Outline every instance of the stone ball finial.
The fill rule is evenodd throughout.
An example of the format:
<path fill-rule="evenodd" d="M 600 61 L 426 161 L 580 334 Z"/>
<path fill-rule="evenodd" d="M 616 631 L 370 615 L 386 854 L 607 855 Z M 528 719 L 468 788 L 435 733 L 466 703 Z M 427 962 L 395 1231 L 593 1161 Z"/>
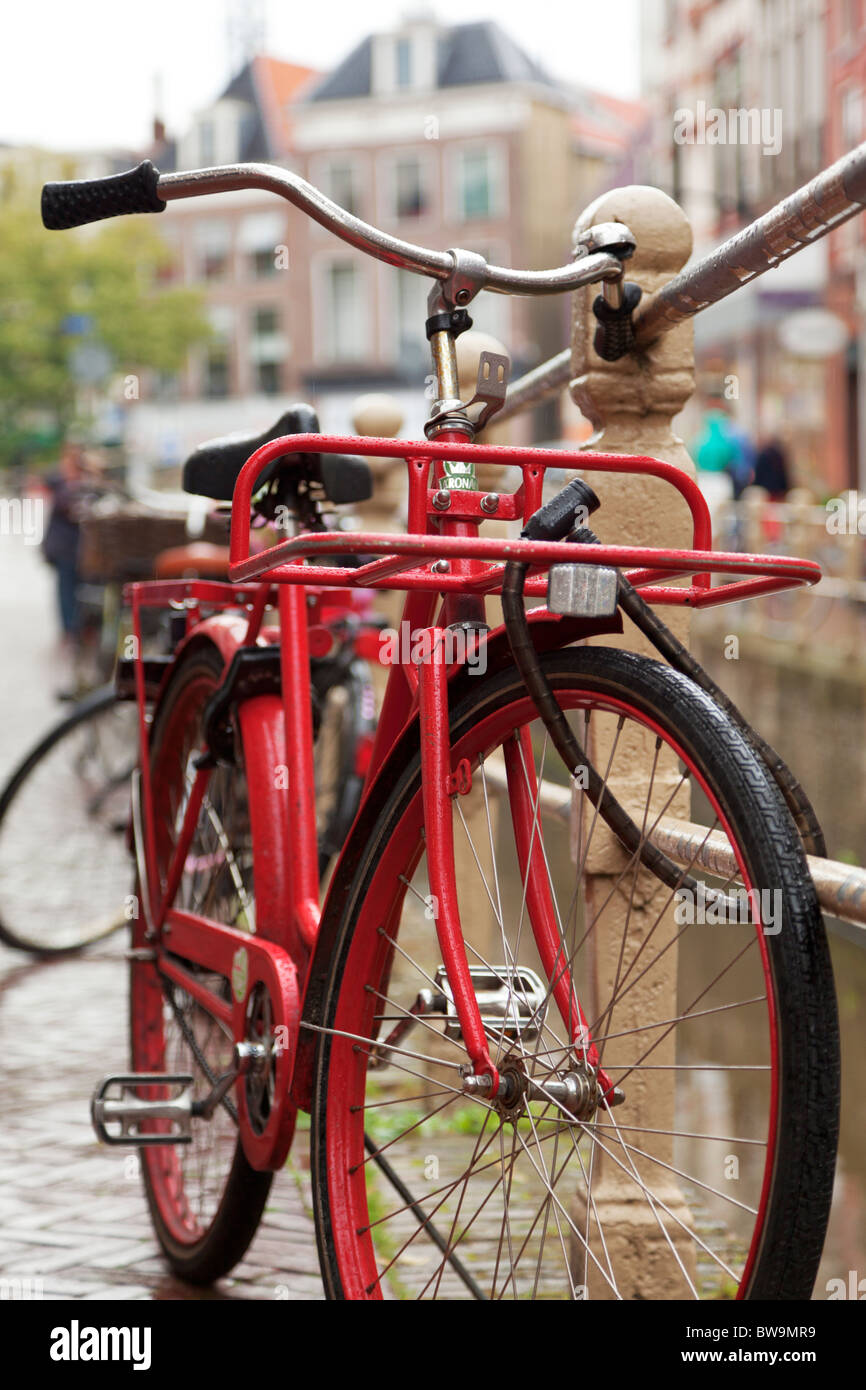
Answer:
<path fill-rule="evenodd" d="M 571 397 L 596 429 L 589 446 L 660 453 L 667 458 L 674 441 L 670 423 L 683 407 L 694 389 L 693 326 L 688 320 L 654 342 L 611 364 L 596 355 L 593 344 L 597 323 L 591 307 L 602 286 L 594 284 L 575 293 L 573 300 Z M 635 185 L 607 191 L 581 213 L 574 227 L 575 238 L 588 227 L 601 222 L 620 222 L 628 226 L 637 240 L 634 256 L 626 262 L 625 279 L 640 285 L 644 299 L 677 274 L 689 258 L 693 242 L 691 226 L 685 213 L 665 192 L 651 186 Z"/>
<path fill-rule="evenodd" d="M 361 436 L 388 438 L 397 437 L 404 423 L 404 413 L 398 401 L 393 397 L 384 393 L 368 393 L 357 398 L 352 409 L 352 421 L 355 432 Z"/>
<path fill-rule="evenodd" d="M 575 225 L 575 235 L 596 223 L 617 222 L 625 224 L 633 232 L 637 243 L 634 255 L 627 265 L 626 276 L 643 282 L 643 275 L 657 273 L 665 280 L 682 267 L 691 253 L 693 242 L 691 225 L 682 208 L 668 195 L 658 188 L 646 185 L 632 185 L 608 191 L 601 195 L 582 212 Z"/>

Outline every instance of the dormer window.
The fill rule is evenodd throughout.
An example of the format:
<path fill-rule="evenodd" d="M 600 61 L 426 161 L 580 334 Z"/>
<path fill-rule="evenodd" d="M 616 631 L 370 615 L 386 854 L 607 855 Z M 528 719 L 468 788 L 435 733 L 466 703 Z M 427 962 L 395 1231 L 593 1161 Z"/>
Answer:
<path fill-rule="evenodd" d="M 371 92 L 376 95 L 385 95 L 396 92 L 423 91 L 434 89 L 436 85 L 437 33 L 435 26 L 426 21 L 408 23 L 400 32 L 373 36 L 372 48 Z"/>

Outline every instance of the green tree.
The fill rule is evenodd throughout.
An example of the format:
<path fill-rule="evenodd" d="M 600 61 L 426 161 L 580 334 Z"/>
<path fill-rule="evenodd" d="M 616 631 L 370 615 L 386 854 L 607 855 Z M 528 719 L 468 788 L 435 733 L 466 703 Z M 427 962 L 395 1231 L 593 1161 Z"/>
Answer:
<path fill-rule="evenodd" d="M 7 463 L 41 436 L 46 440 L 62 435 L 75 418 L 77 386 L 71 366 L 73 353 L 82 338 L 67 331 L 73 316 L 81 316 L 89 324 L 87 337 L 108 351 L 112 373 L 138 374 L 149 369 L 171 371 L 180 368 L 190 348 L 208 338 L 210 331 L 199 292 L 165 283 L 173 255 L 150 221 L 137 216 L 81 232 L 47 232 L 40 224 L 37 199 L 30 195 L 0 204 L 0 463 Z"/>

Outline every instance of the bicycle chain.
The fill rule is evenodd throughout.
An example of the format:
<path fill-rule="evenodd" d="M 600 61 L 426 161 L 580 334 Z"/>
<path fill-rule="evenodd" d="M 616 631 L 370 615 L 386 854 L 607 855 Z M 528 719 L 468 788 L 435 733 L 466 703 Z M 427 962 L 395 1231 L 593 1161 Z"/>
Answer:
<path fill-rule="evenodd" d="M 175 998 L 174 983 L 166 975 L 161 975 L 164 995 L 168 1001 L 180 1030 L 196 1061 L 211 1087 L 215 1086 L 219 1078 L 213 1072 L 203 1055 L 192 1030 L 184 1017 L 181 1009 Z M 233 1101 L 226 1095 L 220 1102 L 236 1126 L 238 1125 L 237 1111 Z"/>

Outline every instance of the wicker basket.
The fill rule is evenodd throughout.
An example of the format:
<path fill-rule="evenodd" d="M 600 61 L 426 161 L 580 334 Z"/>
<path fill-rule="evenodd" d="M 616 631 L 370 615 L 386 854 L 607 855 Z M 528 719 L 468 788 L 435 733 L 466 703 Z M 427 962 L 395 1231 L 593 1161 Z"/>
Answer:
<path fill-rule="evenodd" d="M 188 542 L 185 517 L 160 514 L 138 504 L 126 504 L 121 508 L 102 514 L 96 512 L 82 521 L 80 530 L 79 571 L 82 579 L 94 582 L 127 582 L 152 577 L 155 557 L 162 551 Z M 227 518 L 209 517 L 203 534 L 195 538 L 223 545 L 227 537 Z"/>

